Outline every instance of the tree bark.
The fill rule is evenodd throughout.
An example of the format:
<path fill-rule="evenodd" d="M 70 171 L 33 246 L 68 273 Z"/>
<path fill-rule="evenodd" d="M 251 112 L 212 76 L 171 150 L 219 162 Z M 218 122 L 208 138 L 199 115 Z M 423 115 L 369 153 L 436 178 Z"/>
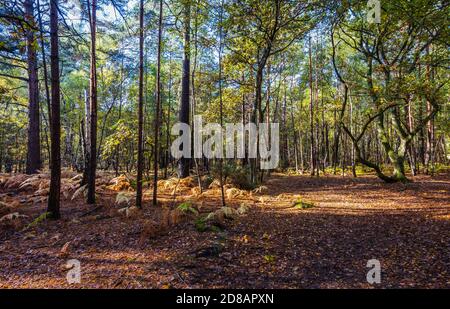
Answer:
<path fill-rule="evenodd" d="M 180 123 L 184 123 L 189 125 L 190 111 L 190 4 L 191 3 L 187 2 L 184 7 L 184 46 L 183 63 L 183 67 L 181 91 L 181 103 L 180 108 L 179 119 Z M 179 161 L 178 166 L 178 174 L 179 178 L 185 178 L 189 176 L 190 158 L 181 157 Z M 183 147 L 187 147 L 184 144 Z"/>
<path fill-rule="evenodd" d="M 143 162 L 143 94 L 144 72 L 144 59 L 143 55 L 144 45 L 144 1 L 140 0 L 140 12 L 139 16 L 140 21 L 139 36 L 139 84 L 138 107 L 138 156 L 137 163 L 136 200 L 136 207 L 142 208 L 142 184 Z"/>
<path fill-rule="evenodd" d="M 39 104 L 38 72 L 36 52 L 37 42 L 33 29 L 29 27 L 26 34 L 27 40 L 27 53 L 28 75 L 28 97 L 29 101 L 28 112 L 28 132 L 27 151 L 26 174 L 34 174 L 41 168 L 40 137 L 40 127 Z M 33 0 L 27 0 L 24 2 L 25 10 L 25 18 L 30 25 L 35 25 L 34 16 L 34 11 Z"/>
<path fill-rule="evenodd" d="M 60 97 L 59 62 L 58 39 L 58 8 L 57 10 L 58 0 L 50 0 L 50 29 L 51 51 L 50 59 L 51 71 L 51 90 L 52 94 L 51 99 L 52 110 L 51 137 L 51 158 L 52 164 L 49 196 L 47 210 L 49 217 L 56 219 L 60 218 L 60 193 L 61 171 L 60 148 Z"/>
<path fill-rule="evenodd" d="M 89 162 L 87 192 L 87 204 L 95 204 L 95 182 L 96 174 L 97 152 L 97 85 L 96 62 L 96 20 L 97 0 L 92 0 L 92 12 L 90 15 L 91 44 L 90 57 L 90 117 L 91 115 L 90 124 L 90 141 Z"/>
<path fill-rule="evenodd" d="M 219 22 L 219 109 L 220 125 L 223 129 L 223 102 L 222 79 L 222 28 L 223 6 L 223 0 L 221 2 Z M 226 206 L 223 183 L 223 159 L 219 157 L 219 172 L 221 192 L 221 197 L 222 207 Z M 223 149 L 220 150 L 223 151 Z"/>
<path fill-rule="evenodd" d="M 51 109 L 50 92 L 48 82 L 48 75 L 46 57 L 44 41 L 44 33 L 43 29 L 40 5 L 40 1 L 38 0 L 37 1 L 38 20 L 39 24 L 39 30 L 41 50 L 43 68 L 44 78 L 44 82 L 46 97 L 46 101 L 48 117 L 48 122 L 49 126 L 48 126 L 50 129 L 51 117 Z M 49 158 L 50 158 L 50 151 L 49 142 L 46 133 L 46 140 L 48 151 Z M 51 160 L 49 159 L 49 169 L 51 169 Z M 43 112 L 44 118 L 45 116 Z"/>
<path fill-rule="evenodd" d="M 90 105 L 90 99 L 88 93 L 88 92 L 85 88 L 84 93 L 84 100 L 85 104 L 84 115 L 84 136 L 83 134 L 84 140 L 84 146 L 85 144 L 83 156 L 84 154 L 84 164 L 83 177 L 81 182 L 80 185 L 84 185 L 87 184 L 88 180 L 89 167 L 90 157 L 91 143 L 90 141 L 91 137 L 90 130 L 91 132 L 91 128 L 90 121 L 91 123 L 90 110 L 91 110 Z"/>
<path fill-rule="evenodd" d="M 157 192 L 158 170 L 158 143 L 160 123 L 159 118 L 160 113 L 161 97 L 161 59 L 162 37 L 162 31 L 163 9 L 163 4 L 162 0 L 160 0 L 159 5 L 158 40 L 157 62 L 156 83 L 156 102 L 155 123 L 154 141 L 155 145 L 154 147 L 155 151 L 154 158 L 154 167 L 153 190 L 153 205 L 157 206 Z"/>
<path fill-rule="evenodd" d="M 311 42 L 311 38 L 309 38 L 309 48 L 308 52 L 309 58 L 309 77 L 310 103 L 309 107 L 310 133 L 310 173 L 312 177 L 313 175 L 314 177 L 316 168 L 315 165 L 316 160 L 315 159 L 315 152 L 314 129 L 314 103 L 312 73 L 312 59 Z"/>
<path fill-rule="evenodd" d="M 169 66 L 168 95 L 167 102 L 168 104 L 167 109 L 166 130 L 166 152 L 165 161 L 164 174 L 164 178 L 167 179 L 168 175 L 168 167 L 170 159 L 170 128 L 171 106 L 171 95 L 172 81 L 171 58 L 171 54 L 169 57 Z"/>

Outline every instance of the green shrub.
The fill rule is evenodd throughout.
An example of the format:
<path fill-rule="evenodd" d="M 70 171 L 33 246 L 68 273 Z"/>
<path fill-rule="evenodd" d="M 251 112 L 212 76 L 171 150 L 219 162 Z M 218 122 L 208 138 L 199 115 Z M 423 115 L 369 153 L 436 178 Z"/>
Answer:
<path fill-rule="evenodd" d="M 315 206 L 312 202 L 306 202 L 301 199 L 298 199 L 293 202 L 293 207 L 301 209 L 306 209 L 311 208 Z"/>
<path fill-rule="evenodd" d="M 198 213 L 197 209 L 194 208 L 191 202 L 184 202 L 177 207 L 177 208 L 183 212 L 186 213 L 191 213 L 195 215 L 198 215 Z"/>
<path fill-rule="evenodd" d="M 250 169 L 247 165 L 243 167 L 234 163 L 226 162 L 228 163 L 224 163 L 222 168 L 223 172 L 224 183 L 230 184 L 235 187 L 241 189 L 246 190 L 250 190 L 254 189 L 257 185 L 250 181 Z M 219 170 L 219 165 L 215 165 L 212 169 L 212 174 L 215 179 L 219 179 L 220 175 Z"/>
<path fill-rule="evenodd" d="M 205 217 L 200 217 L 196 219 L 194 225 L 195 223 L 195 228 L 200 232 L 204 232 L 208 230 L 208 226 L 207 221 Z"/>
<path fill-rule="evenodd" d="M 204 217 L 200 217 L 195 220 L 194 224 L 197 231 L 202 232 L 211 231 L 217 233 L 223 231 L 216 224 L 215 226 L 214 217 L 214 213 L 210 213 L 208 216 Z"/>

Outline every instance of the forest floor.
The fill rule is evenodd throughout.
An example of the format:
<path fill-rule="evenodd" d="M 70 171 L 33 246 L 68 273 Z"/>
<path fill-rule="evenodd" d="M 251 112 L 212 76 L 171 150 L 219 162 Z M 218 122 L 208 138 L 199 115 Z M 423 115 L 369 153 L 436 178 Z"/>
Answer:
<path fill-rule="evenodd" d="M 5 209 L 27 216 L 3 221 L 0 231 L 0 288 L 364 288 L 377 287 L 386 288 L 409 287 L 432 288 L 450 288 L 450 173 L 433 176 L 418 176 L 409 184 L 386 184 L 371 175 L 355 178 L 335 176 L 316 177 L 273 174 L 259 192 L 238 194 L 230 199 L 229 205 L 237 210 L 244 202 L 249 209 L 233 215 L 234 220 L 222 219 L 220 227 L 201 232 L 191 217 L 173 220 L 174 224 L 162 225 L 163 211 L 187 199 L 191 200 L 196 208 L 202 215 L 220 208 L 217 189 L 211 189 L 200 195 L 181 190 L 176 197 L 161 191 L 161 202 L 165 207 L 153 207 L 150 203 L 150 191 L 144 193 L 144 210 L 136 215 L 127 217 L 117 211 L 116 200 L 117 192 L 104 185 L 99 187 L 98 207 L 84 204 L 82 196 L 72 199 L 68 194 L 62 195 L 62 219 L 57 221 L 37 220 L 30 226 L 31 221 L 45 211 L 45 199 L 36 198 L 34 191 L 5 188 L 6 174 L 0 189 L 0 200 Z M 381 283 L 373 285 L 366 282 L 367 262 L 371 259 L 378 259 L 381 264 Z M 81 283 L 69 284 L 66 279 L 67 269 L 66 262 L 70 259 L 79 259 L 81 267 Z M 293 203 L 301 198 L 305 207 L 296 207 Z M 161 231 L 147 231 L 161 224 Z"/>

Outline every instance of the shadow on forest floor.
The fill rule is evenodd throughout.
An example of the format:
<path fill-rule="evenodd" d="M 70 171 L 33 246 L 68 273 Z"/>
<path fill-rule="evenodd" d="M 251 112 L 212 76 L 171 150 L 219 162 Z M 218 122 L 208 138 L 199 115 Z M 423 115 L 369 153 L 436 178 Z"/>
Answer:
<path fill-rule="evenodd" d="M 56 222 L 47 222 L 34 231 L 37 235 L 27 237 L 26 233 L 17 232 L 3 236 L 0 248 L 0 287 L 114 287 L 125 288 L 152 287 L 205 288 L 209 287 L 248 288 L 357 288 L 373 287 L 366 282 L 367 260 L 378 259 L 381 263 L 381 284 L 374 287 L 450 287 L 450 242 L 447 234 L 450 229 L 450 184 L 449 175 L 433 177 L 418 176 L 412 184 L 385 184 L 370 176 L 356 178 L 288 176 L 274 174 L 267 182 L 268 192 L 254 197 L 249 212 L 230 223 L 220 232 L 198 232 L 191 221 L 181 224 L 162 235 L 143 244 L 138 243 L 142 221 L 113 217 L 99 221 L 73 222 L 69 207 L 86 207 L 74 203 L 66 205 L 63 214 L 67 219 Z M 80 259 L 82 269 L 82 283 L 72 285 L 66 284 L 64 263 L 70 258 Z M 289 204 L 299 196 L 315 206 L 308 209 L 297 209 Z M 61 246 L 69 240 L 72 245 L 67 257 L 60 254 Z M 216 247 L 221 249 L 199 258 L 198 251 Z M 150 213 L 157 210 L 149 208 Z"/>

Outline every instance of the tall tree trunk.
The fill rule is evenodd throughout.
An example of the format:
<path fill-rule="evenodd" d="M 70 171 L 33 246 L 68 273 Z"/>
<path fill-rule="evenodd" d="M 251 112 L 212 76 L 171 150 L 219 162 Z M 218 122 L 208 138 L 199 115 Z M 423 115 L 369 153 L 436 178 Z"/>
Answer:
<path fill-rule="evenodd" d="M 140 12 L 139 16 L 140 21 L 139 36 L 139 80 L 138 115 L 138 156 L 137 163 L 136 200 L 136 207 L 142 208 L 142 184 L 143 162 L 143 108 L 143 100 L 144 66 L 144 59 L 143 55 L 144 49 L 144 1 L 140 0 Z"/>
<path fill-rule="evenodd" d="M 245 128 L 246 120 L 246 99 L 245 94 L 242 94 L 242 124 Z M 247 140 L 246 142 L 246 140 L 244 137 L 244 157 L 242 160 L 242 166 L 246 166 L 248 163 Z M 243 83 L 245 82 L 245 78 L 243 74 Z"/>
<path fill-rule="evenodd" d="M 282 112 L 281 116 L 282 122 L 281 120 L 282 126 L 282 153 L 285 154 L 281 157 L 283 158 L 282 163 L 282 168 L 284 169 L 288 168 L 289 164 L 290 155 L 289 153 L 288 144 L 287 121 L 287 86 L 284 82 L 284 91 L 282 105 Z M 281 80 L 281 75 L 280 78 Z"/>
<path fill-rule="evenodd" d="M 51 158 L 52 164 L 50 186 L 48 201 L 47 212 L 50 212 L 49 217 L 56 219 L 60 218 L 60 193 L 61 171 L 60 146 L 60 99 L 59 62 L 58 39 L 58 0 L 50 0 L 50 29 L 51 51 L 50 59 L 51 71 L 51 90 L 52 94 L 51 99 L 52 110 L 51 137 Z"/>
<path fill-rule="evenodd" d="M 194 52 L 194 62 L 192 67 L 191 78 L 191 92 L 192 96 L 191 101 L 191 114 L 192 116 L 191 123 L 192 133 L 196 130 L 194 122 L 194 117 L 196 113 L 196 74 L 198 55 L 198 35 L 199 21 L 200 7 L 198 1 L 195 4 L 195 9 L 194 28 L 193 32 Z M 198 159 L 194 155 L 194 150 L 191 146 L 191 152 L 192 156 L 191 165 L 193 161 L 195 167 L 197 178 L 198 186 L 201 193 L 202 191 L 202 184 L 201 177 L 199 169 Z M 191 134 L 191 145 L 194 145 L 194 136 L 195 135 Z"/>
<path fill-rule="evenodd" d="M 189 125 L 190 107 L 190 3 L 186 2 L 184 9 L 184 46 L 183 63 L 183 67 L 181 91 L 181 101 L 179 117 L 179 122 Z M 178 166 L 178 176 L 181 178 L 185 178 L 189 176 L 190 158 L 181 157 L 179 161 Z M 183 147 L 187 147 L 184 144 Z"/>
<path fill-rule="evenodd" d="M 434 135 L 434 123 L 433 118 L 430 118 L 426 125 L 426 139 L 425 162 L 425 169 L 427 174 L 433 174 L 434 170 L 434 162 L 433 164 L 435 138 Z M 426 80 L 430 83 L 433 81 L 432 70 L 428 63 L 426 66 Z M 430 114 L 432 110 L 431 102 L 427 98 L 426 103 L 426 115 Z M 427 57 L 430 53 L 430 47 L 426 47 L 426 51 Z"/>
<path fill-rule="evenodd" d="M 294 118 L 293 109 L 292 98 L 291 101 L 291 128 L 294 136 L 294 154 L 295 170 L 297 174 L 299 172 L 298 157 L 298 148 L 297 133 L 295 127 L 295 122 Z"/>
<path fill-rule="evenodd" d="M 312 74 L 312 59 L 311 42 L 311 38 L 309 38 L 309 49 L 308 53 L 309 57 L 309 77 L 310 103 L 309 107 L 310 133 L 310 171 L 311 177 L 315 175 L 315 152 L 314 129 L 314 102 Z"/>
<path fill-rule="evenodd" d="M 39 29 L 41 52 L 43 68 L 44 80 L 45 91 L 46 97 L 46 101 L 48 117 L 47 116 L 48 120 L 49 127 L 50 127 L 51 119 L 51 109 L 50 92 L 48 82 L 48 75 L 46 57 L 44 39 L 44 34 L 42 21 L 40 5 L 40 1 L 38 0 L 37 1 L 37 7 L 38 15 Z M 50 150 L 48 146 L 49 160 L 49 167 L 51 170 Z M 46 138 L 47 144 L 49 144 L 48 139 L 49 138 Z"/>
<path fill-rule="evenodd" d="M 354 134 L 353 119 L 353 105 L 352 100 L 350 94 L 349 96 L 349 106 L 350 110 L 349 115 L 349 121 L 350 131 L 353 135 Z M 353 177 L 357 177 L 356 171 L 355 154 L 355 147 L 354 143 L 352 143 L 351 148 L 351 161 L 352 173 Z"/>
<path fill-rule="evenodd" d="M 415 176 L 417 175 L 417 170 L 416 161 L 417 163 L 416 157 L 416 153 L 415 142 L 416 138 L 414 137 L 410 144 L 409 150 L 410 166 L 412 175 Z M 408 129 L 411 133 L 412 132 L 414 127 L 414 120 L 412 110 L 412 106 L 411 99 L 409 96 L 408 100 L 408 104 L 406 108 L 406 120 L 408 125 Z"/>
<path fill-rule="evenodd" d="M 159 121 L 161 98 L 161 59 L 162 37 L 162 31 L 163 9 L 163 4 L 162 0 L 160 0 L 159 5 L 158 42 L 157 62 L 156 83 L 156 103 L 155 122 L 154 142 L 155 144 L 154 165 L 153 194 L 153 205 L 157 206 L 157 192 L 158 170 L 158 143 L 160 123 Z"/>
<path fill-rule="evenodd" d="M 83 177 L 80 185 L 84 185 L 87 184 L 88 180 L 90 156 L 91 144 L 91 127 L 90 123 L 91 121 L 90 110 L 91 112 L 90 103 L 90 99 L 87 91 L 85 88 L 84 93 L 84 103 L 85 101 L 84 108 L 85 106 L 84 113 L 84 142 L 85 146 L 83 156 L 84 154 L 84 164 Z"/>
<path fill-rule="evenodd" d="M 333 115 L 334 123 L 334 127 L 333 144 L 333 148 L 332 152 L 333 156 L 332 160 L 333 168 L 333 174 L 336 175 L 337 173 L 338 161 L 339 163 L 338 157 L 339 151 L 340 125 L 338 124 L 337 115 L 337 109 L 334 109 Z"/>
<path fill-rule="evenodd" d="M 223 102 L 222 79 L 222 39 L 223 41 L 222 34 L 222 28 L 223 6 L 223 0 L 221 2 L 219 22 L 219 64 L 218 62 L 219 68 L 219 113 L 221 130 L 223 127 Z M 223 183 L 223 158 L 219 158 L 219 172 L 221 192 L 221 197 L 222 207 L 226 207 L 225 199 Z M 222 148 L 220 152 L 224 152 Z"/>
<path fill-rule="evenodd" d="M 167 101 L 168 105 L 167 109 L 166 130 L 166 154 L 165 161 L 164 174 L 164 178 L 167 179 L 168 175 L 168 167 L 170 159 L 170 128 L 171 106 L 171 96 L 172 78 L 171 64 L 172 65 L 171 59 L 171 55 L 170 53 L 169 60 L 169 73 L 168 96 Z"/>
<path fill-rule="evenodd" d="M 29 26 L 26 34 L 27 40 L 27 53 L 28 75 L 28 97 L 29 101 L 28 114 L 28 133 L 27 152 L 26 173 L 31 174 L 35 173 L 41 168 L 40 139 L 40 126 L 39 105 L 38 72 L 36 50 L 37 42 L 34 34 L 34 30 Z M 24 4 L 25 8 L 25 19 L 30 25 L 34 25 L 34 11 L 33 0 L 25 0 Z"/>
<path fill-rule="evenodd" d="M 92 0 L 92 12 L 90 15 L 91 44 L 90 59 L 90 117 L 91 115 L 90 124 L 90 141 L 89 162 L 87 192 L 87 204 L 95 204 L 95 181 L 96 173 L 97 151 L 97 85 L 96 62 L 96 20 L 97 0 Z"/>
<path fill-rule="evenodd" d="M 121 74 L 120 90 L 119 94 L 119 98 L 118 119 L 118 123 L 121 119 L 122 114 L 123 96 L 123 84 L 125 80 L 124 73 L 124 62 L 123 58 L 122 58 L 120 70 Z M 116 147 L 115 152 L 115 174 L 116 178 L 119 174 L 120 166 L 120 154 L 121 146 L 119 143 Z"/>

